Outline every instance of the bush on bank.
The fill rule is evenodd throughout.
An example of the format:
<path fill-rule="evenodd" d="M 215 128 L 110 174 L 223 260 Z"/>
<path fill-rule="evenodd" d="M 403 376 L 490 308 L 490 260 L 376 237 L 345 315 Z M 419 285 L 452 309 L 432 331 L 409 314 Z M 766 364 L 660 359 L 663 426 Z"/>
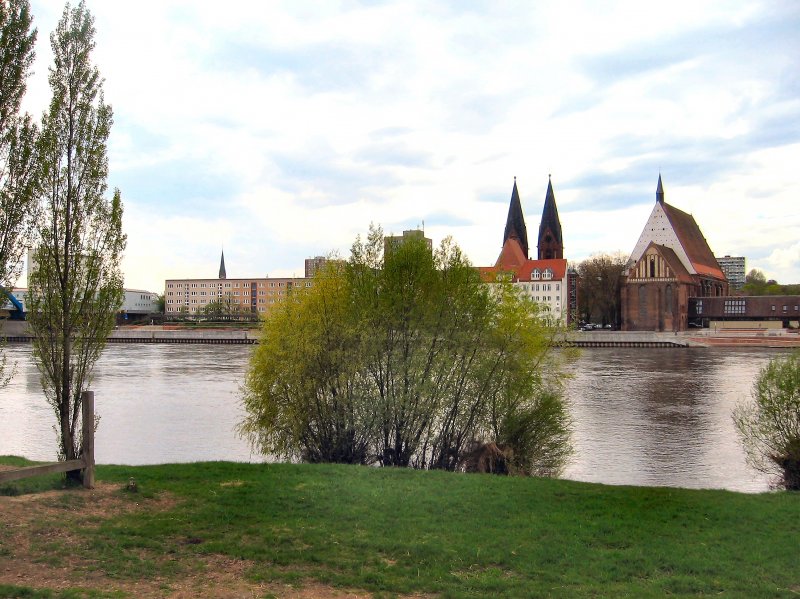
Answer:
<path fill-rule="evenodd" d="M 760 471 L 777 477 L 780 486 L 790 490 L 800 490 L 800 350 L 788 356 L 774 358 L 761 370 L 753 386 L 751 400 L 739 404 L 734 412 L 734 421 L 744 446 L 749 464 Z"/>
<path fill-rule="evenodd" d="M 241 428 L 263 452 L 310 462 L 336 462 L 451 470 L 462 469 L 470 456 L 490 444 L 502 448 L 503 471 L 539 475 L 559 473 L 569 453 L 569 417 L 560 393 L 561 369 L 553 351 L 562 329 L 536 305 L 519 294 L 508 282 L 488 286 L 450 239 L 433 252 L 422 237 L 385 248 L 382 230 L 373 227 L 366 241 L 356 240 L 348 262 L 332 261 L 315 278 L 313 288 L 293 292 L 267 316 L 259 346 L 255 349 L 247 375 L 244 403 L 248 415 Z"/>

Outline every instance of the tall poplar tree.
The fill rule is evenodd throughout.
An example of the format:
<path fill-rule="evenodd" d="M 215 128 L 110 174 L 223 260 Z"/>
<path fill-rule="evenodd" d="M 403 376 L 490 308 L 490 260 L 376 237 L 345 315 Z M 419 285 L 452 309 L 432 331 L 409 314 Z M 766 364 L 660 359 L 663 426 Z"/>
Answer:
<path fill-rule="evenodd" d="M 41 243 L 36 250 L 29 280 L 29 321 L 34 334 L 34 351 L 41 374 L 44 391 L 57 416 L 61 459 L 69 460 L 81 457 L 81 393 L 89 383 L 92 369 L 104 347 L 123 297 L 123 285 L 120 262 L 126 239 L 122 231 L 122 206 L 118 189 L 110 201 L 106 198 L 108 165 L 106 147 L 112 121 L 112 109 L 104 101 L 101 76 L 91 60 L 95 31 L 92 17 L 82 1 L 75 9 L 67 5 L 51 40 L 54 59 L 49 75 L 52 98 L 49 110 L 43 117 L 40 148 L 44 210 L 38 226 Z M 72 471 L 68 476 L 78 479 L 80 471 Z"/>
<path fill-rule="evenodd" d="M 27 79 L 34 56 L 35 29 L 31 29 L 32 20 L 28 0 L 9 0 L 0 4 L 0 303 L 4 302 L 6 293 L 10 292 L 20 273 L 23 253 L 29 244 L 34 225 L 38 200 L 36 187 L 37 179 L 35 144 L 37 130 L 29 115 L 20 115 L 20 104 L 26 90 Z M 4 376 L 5 354 L 0 359 L 0 387 L 8 380 Z"/>

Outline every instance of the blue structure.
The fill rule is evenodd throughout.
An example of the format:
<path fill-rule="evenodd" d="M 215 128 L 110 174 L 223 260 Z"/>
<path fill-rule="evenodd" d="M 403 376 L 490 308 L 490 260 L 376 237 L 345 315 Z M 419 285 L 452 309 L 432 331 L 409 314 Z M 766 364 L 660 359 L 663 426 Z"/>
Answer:
<path fill-rule="evenodd" d="M 23 305 L 11 292 L 0 286 L 1 293 L 6 296 L 14 308 L 8 312 L 10 313 L 9 320 L 25 320 L 25 310 Z"/>

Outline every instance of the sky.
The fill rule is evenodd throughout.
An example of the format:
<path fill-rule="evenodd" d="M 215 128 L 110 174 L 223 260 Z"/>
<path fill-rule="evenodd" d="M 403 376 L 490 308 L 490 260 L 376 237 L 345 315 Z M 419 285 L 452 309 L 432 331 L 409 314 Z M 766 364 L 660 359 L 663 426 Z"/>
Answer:
<path fill-rule="evenodd" d="M 97 27 L 94 60 L 104 79 L 105 97 L 115 112 L 109 144 L 109 197 L 116 186 L 122 191 L 127 248 L 123 262 L 126 287 L 163 292 L 165 278 L 216 277 L 223 247 L 228 277 L 304 276 L 304 258 L 336 252 L 347 257 L 352 242 L 376 223 L 388 234 L 421 227 L 436 244 L 451 235 L 475 265 L 493 265 L 499 253 L 515 176 L 531 240 L 536 237 L 550 175 L 562 223 L 566 259 L 576 263 L 596 253 L 631 253 L 653 207 L 658 176 L 662 175 L 667 202 L 694 216 L 716 256 L 737 255 L 781 284 L 800 281 L 800 2 L 616 2 L 389 1 L 355 2 L 152 0 L 121 2 L 86 0 Z M 38 119 L 49 103 L 50 36 L 64 8 L 55 0 L 31 0 L 38 53 L 23 107 Z"/>

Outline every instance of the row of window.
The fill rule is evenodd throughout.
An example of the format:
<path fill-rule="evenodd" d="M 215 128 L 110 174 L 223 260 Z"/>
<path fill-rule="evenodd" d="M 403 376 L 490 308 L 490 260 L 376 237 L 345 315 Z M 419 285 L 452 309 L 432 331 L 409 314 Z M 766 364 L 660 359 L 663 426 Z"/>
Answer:
<path fill-rule="evenodd" d="M 548 267 L 543 270 L 536 268 L 531 272 L 531 280 L 536 280 L 543 279 L 547 280 L 552 279 L 554 274 L 552 269 Z"/>
<path fill-rule="evenodd" d="M 207 295 L 212 296 L 223 297 L 223 293 L 219 292 L 209 291 L 208 293 L 205 291 L 187 291 L 184 292 L 174 291 L 168 291 L 166 296 L 172 296 L 173 294 L 177 296 L 183 295 L 188 296 L 193 296 L 197 295 L 203 297 Z M 275 295 L 285 295 L 286 291 L 281 290 L 277 291 L 268 291 L 262 290 L 257 293 L 261 296 L 277 294 Z M 236 297 L 240 296 L 240 291 L 233 291 L 224 293 L 224 297 Z M 242 290 L 241 296 L 255 295 L 255 292 L 251 293 Z"/>
<path fill-rule="evenodd" d="M 547 284 L 522 284 L 523 290 L 528 291 L 552 291 L 552 282 Z M 555 283 L 555 291 L 560 291 L 560 283 Z"/>
<path fill-rule="evenodd" d="M 241 288 L 250 288 L 254 285 L 250 283 L 229 283 L 167 283 L 167 289 L 176 288 Z M 289 287 L 293 284 L 291 281 L 281 282 L 283 281 L 275 282 L 259 282 L 258 287 L 282 287 L 286 286 Z M 305 281 L 305 287 L 311 287 L 311 281 Z"/>
<path fill-rule="evenodd" d="M 742 299 L 733 299 L 724 301 L 724 314 L 735 314 L 742 315 L 746 314 L 746 300 Z M 696 302 L 696 312 L 699 316 L 703 314 L 703 304 L 701 299 Z M 789 311 L 789 305 L 783 305 L 781 311 L 785 313 Z M 800 311 L 800 305 L 794 305 L 794 311 Z M 771 311 L 776 312 L 776 305 L 771 305 Z"/>
<path fill-rule="evenodd" d="M 189 303 L 194 304 L 206 305 L 207 304 L 206 300 L 202 299 L 198 300 L 199 299 L 188 299 L 184 300 L 178 299 L 169 299 L 165 302 L 168 304 L 184 305 L 188 305 Z M 259 304 L 264 304 L 268 303 L 272 304 L 277 301 L 274 299 L 270 299 L 260 298 L 258 301 Z M 232 305 L 247 305 L 247 302 L 242 303 L 238 302 L 231 302 Z"/>

